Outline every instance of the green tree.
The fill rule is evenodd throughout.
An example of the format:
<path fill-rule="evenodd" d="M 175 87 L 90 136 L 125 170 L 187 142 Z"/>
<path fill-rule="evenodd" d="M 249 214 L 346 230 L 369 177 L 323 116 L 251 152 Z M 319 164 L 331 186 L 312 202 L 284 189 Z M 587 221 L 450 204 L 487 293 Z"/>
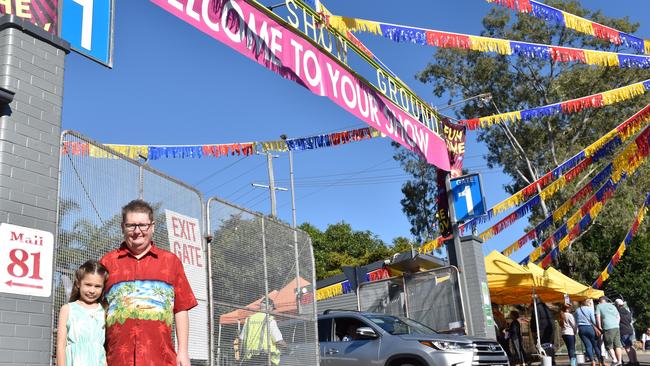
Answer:
<path fill-rule="evenodd" d="M 311 237 L 316 265 L 316 274 L 318 279 L 328 277 L 342 272 L 341 268 L 344 266 L 362 266 L 373 262 L 379 260 L 388 258 L 394 252 L 384 244 L 385 243 L 374 234 L 369 231 L 356 231 L 348 224 L 344 222 L 340 222 L 335 224 L 330 224 L 325 231 L 321 231 L 309 223 L 305 223 L 300 226 L 300 229 L 306 231 Z"/>
<path fill-rule="evenodd" d="M 417 76 L 420 81 L 431 84 L 434 95 L 453 99 L 467 98 L 484 93 L 491 93 L 492 101 L 472 100 L 456 112 L 456 117 L 466 119 L 537 107 L 601 92 L 649 79 L 650 70 L 590 66 L 574 63 L 556 63 L 548 60 L 490 54 L 463 50 L 437 49 L 432 60 Z M 558 114 L 529 121 L 501 124 L 480 130 L 476 138 L 487 146 L 486 163 L 491 168 L 499 168 L 513 180 L 505 188 L 510 194 L 518 191 L 575 154 L 649 103 L 648 94 L 608 107 L 588 109 L 570 115 Z M 649 171 L 647 164 L 625 182 L 595 222 L 572 247 L 570 251 L 561 254 L 559 266 L 565 273 L 591 284 L 617 248 L 633 219 L 635 209 L 645 198 L 650 185 Z M 515 13 L 496 6 L 484 18 L 482 36 L 587 49 L 634 53 L 634 51 L 563 28 L 529 15 Z M 650 274 L 640 270 L 650 259 L 648 252 L 648 224 L 641 228 L 630 250 L 605 286 L 606 292 L 622 294 L 643 318 L 643 326 L 650 325 L 650 303 L 646 294 L 650 293 Z M 420 168 L 419 162 L 410 153 L 399 150 L 396 157 L 414 178 L 405 184 L 403 206 L 412 223 L 413 233 L 428 233 L 422 229 L 431 223 L 433 210 L 430 185 L 413 189 L 414 182 L 429 179 L 432 185 L 433 167 Z M 606 17 L 601 12 L 584 9 L 577 1 L 550 0 L 545 2 L 549 5 L 631 34 L 639 27 L 626 18 L 618 19 Z M 534 210 L 530 223 L 537 224 L 582 186 L 576 182 Z M 602 161 L 576 180 L 584 184 L 607 162 Z"/>

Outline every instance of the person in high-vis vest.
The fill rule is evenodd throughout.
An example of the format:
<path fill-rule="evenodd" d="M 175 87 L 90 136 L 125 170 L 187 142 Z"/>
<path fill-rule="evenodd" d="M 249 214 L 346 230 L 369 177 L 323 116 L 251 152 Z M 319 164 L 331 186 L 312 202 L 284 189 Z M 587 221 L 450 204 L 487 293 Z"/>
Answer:
<path fill-rule="evenodd" d="M 280 365 L 280 348 L 286 348 L 286 344 L 279 329 L 276 321 L 270 313 L 274 309 L 274 305 L 271 299 L 263 298 L 260 304 L 260 311 L 248 317 L 239 336 L 240 344 L 243 348 L 243 355 L 241 365 L 252 366 L 258 366 L 269 365 L 269 359 L 272 365 Z"/>

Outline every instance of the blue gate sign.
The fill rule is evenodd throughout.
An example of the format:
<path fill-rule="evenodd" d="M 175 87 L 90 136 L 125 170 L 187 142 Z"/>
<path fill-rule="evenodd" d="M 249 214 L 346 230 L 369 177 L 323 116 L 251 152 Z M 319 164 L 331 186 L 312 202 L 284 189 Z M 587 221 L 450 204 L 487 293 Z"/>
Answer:
<path fill-rule="evenodd" d="M 487 209 L 481 183 L 481 178 L 479 174 L 474 173 L 455 178 L 450 180 L 451 192 L 452 193 L 456 222 L 464 222 L 475 217 L 487 215 Z"/>
<path fill-rule="evenodd" d="M 113 29 L 114 0 L 63 0 L 60 23 L 61 28 L 60 37 L 69 42 L 73 50 L 87 57 L 108 67 L 112 67 Z"/>

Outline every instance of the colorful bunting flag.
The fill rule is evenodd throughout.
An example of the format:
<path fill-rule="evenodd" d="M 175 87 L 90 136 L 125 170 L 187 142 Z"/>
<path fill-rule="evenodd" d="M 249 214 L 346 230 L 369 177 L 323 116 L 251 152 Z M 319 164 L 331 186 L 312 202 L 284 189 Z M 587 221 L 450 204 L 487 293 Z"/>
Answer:
<path fill-rule="evenodd" d="M 348 32 L 364 32 L 382 36 L 396 42 L 408 42 L 416 44 L 436 47 L 468 49 L 480 52 L 495 52 L 502 55 L 517 55 L 525 57 L 545 59 L 560 62 L 577 62 L 606 67 L 637 68 L 650 68 L 650 56 L 646 56 L 591 50 L 514 41 L 486 37 L 458 34 L 414 27 L 332 15 L 327 18 L 329 25 L 344 34 Z M 558 17 L 551 15 L 554 9 L 544 9 L 545 16 Z M 574 22 L 576 28 L 578 23 Z"/>
<path fill-rule="evenodd" d="M 150 160 L 157 160 L 165 158 L 197 158 L 237 156 L 250 156 L 259 152 L 278 151 L 276 152 L 309 150 L 340 145 L 380 137 L 381 135 L 378 131 L 370 128 L 362 128 L 353 130 L 337 132 L 307 137 L 274 141 L 222 144 L 173 146 L 143 145 L 127 145 L 107 144 L 103 145 L 116 152 L 132 159 L 142 158 Z M 99 158 L 107 158 L 115 159 L 119 157 L 108 150 L 83 142 L 67 141 L 63 143 L 62 153 L 66 154 Z"/>
<path fill-rule="evenodd" d="M 638 211 L 638 213 L 631 227 L 625 237 L 612 257 L 612 258 L 606 267 L 595 281 L 592 286 L 593 287 L 598 289 L 602 287 L 603 282 L 607 280 L 615 267 L 619 262 L 634 236 L 637 232 L 640 225 L 643 221 L 650 208 L 650 193 L 649 193 L 644 203 Z"/>
<path fill-rule="evenodd" d="M 649 40 L 645 40 L 615 29 L 586 19 L 560 10 L 533 0 L 485 0 L 488 2 L 500 5 L 522 13 L 531 14 L 536 17 L 544 20 L 553 22 L 564 27 L 605 40 L 615 45 L 624 45 L 640 53 L 650 54 Z"/>
<path fill-rule="evenodd" d="M 473 130 L 489 127 L 496 123 L 527 121 L 537 118 L 559 114 L 567 114 L 576 113 L 586 109 L 603 107 L 632 99 L 645 94 L 650 91 L 650 79 L 637 83 L 596 94 L 580 98 L 526 110 L 522 110 L 466 120 L 461 120 L 460 123 L 467 125 L 468 129 Z"/>
<path fill-rule="evenodd" d="M 569 235 L 569 240 L 573 241 L 598 215 L 602 210 L 603 205 L 611 198 L 616 191 L 622 180 L 634 173 L 645 160 L 650 153 L 650 127 L 646 127 L 644 131 L 630 144 L 619 154 L 614 158 L 611 177 L 604 186 L 599 189 L 589 200 L 585 202 L 577 214 L 581 214 L 582 216 L 578 223 L 573 227 L 568 227 L 568 222 L 559 228 L 555 233 L 545 240 L 543 244 L 535 249 L 524 261 L 542 262 L 542 266 L 546 269 L 562 250 L 554 244 L 560 242 L 565 236 Z M 552 250 L 543 258 L 544 251 L 551 249 Z"/>

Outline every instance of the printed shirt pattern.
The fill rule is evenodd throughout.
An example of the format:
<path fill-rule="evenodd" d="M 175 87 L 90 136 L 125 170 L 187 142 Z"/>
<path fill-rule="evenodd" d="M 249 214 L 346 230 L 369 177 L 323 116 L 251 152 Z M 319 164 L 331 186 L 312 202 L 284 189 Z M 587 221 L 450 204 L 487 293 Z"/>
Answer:
<path fill-rule="evenodd" d="M 182 264 L 176 255 L 153 245 L 149 252 L 138 260 L 131 254 L 123 243 L 119 249 L 107 253 L 100 261 L 109 270 L 109 279 L 106 286 L 106 296 L 109 305 L 106 324 L 107 330 L 107 361 L 109 366 L 141 366 L 176 365 L 176 355 L 172 341 L 172 326 L 175 313 L 193 308 L 197 303 L 184 272 Z"/>

